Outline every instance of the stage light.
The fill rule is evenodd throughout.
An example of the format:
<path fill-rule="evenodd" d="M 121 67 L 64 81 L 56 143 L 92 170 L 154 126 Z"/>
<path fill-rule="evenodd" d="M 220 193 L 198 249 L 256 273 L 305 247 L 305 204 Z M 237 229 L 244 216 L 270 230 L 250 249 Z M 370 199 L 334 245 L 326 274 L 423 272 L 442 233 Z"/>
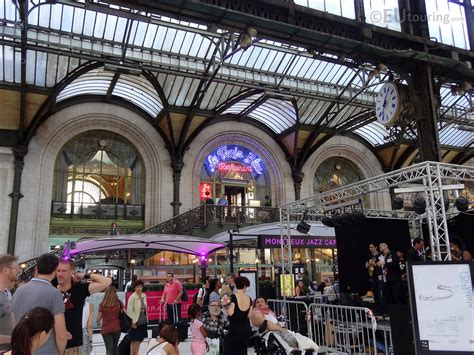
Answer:
<path fill-rule="evenodd" d="M 468 199 L 464 196 L 459 196 L 455 201 L 455 206 L 458 211 L 463 212 L 467 211 L 469 207 L 469 203 Z"/>
<path fill-rule="evenodd" d="M 352 217 L 351 213 L 345 212 L 341 215 L 342 222 L 348 225 L 350 225 L 354 223 L 353 216 Z"/>
<path fill-rule="evenodd" d="M 332 216 L 332 220 L 335 225 L 340 226 L 342 225 L 344 221 L 343 220 L 342 216 L 340 214 L 336 214 Z"/>
<path fill-rule="evenodd" d="M 307 216 L 308 212 L 306 211 L 305 211 L 302 216 L 301 220 L 298 224 L 296 228 L 297 231 L 303 234 L 308 234 L 309 231 L 311 227 L 306 221 Z"/>
<path fill-rule="evenodd" d="M 300 221 L 296 227 L 297 231 L 303 234 L 308 234 L 311 227 L 309 224 L 304 221 Z"/>
<path fill-rule="evenodd" d="M 328 227 L 334 228 L 335 224 L 333 221 L 330 217 L 324 216 L 321 220 L 322 224 Z"/>
<path fill-rule="evenodd" d="M 424 198 L 420 196 L 418 196 L 413 203 L 414 212 L 420 215 L 426 212 L 426 202 Z"/>
<path fill-rule="evenodd" d="M 364 213 L 363 212 L 358 210 L 354 210 L 352 213 L 352 217 L 355 224 L 359 224 L 365 221 L 366 217 Z"/>
<path fill-rule="evenodd" d="M 393 210 L 399 210 L 403 209 L 404 203 L 403 199 L 399 196 L 395 196 L 392 201 L 392 206 Z"/>

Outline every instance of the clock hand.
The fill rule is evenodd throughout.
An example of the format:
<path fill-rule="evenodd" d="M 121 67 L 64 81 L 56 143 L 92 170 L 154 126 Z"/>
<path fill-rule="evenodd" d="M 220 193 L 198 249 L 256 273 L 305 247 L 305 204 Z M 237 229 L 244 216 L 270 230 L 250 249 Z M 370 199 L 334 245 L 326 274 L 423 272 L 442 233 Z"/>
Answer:
<path fill-rule="evenodd" d="M 383 107 L 384 108 L 385 108 L 387 99 L 389 93 L 387 90 L 387 94 L 386 94 L 382 105 Z"/>

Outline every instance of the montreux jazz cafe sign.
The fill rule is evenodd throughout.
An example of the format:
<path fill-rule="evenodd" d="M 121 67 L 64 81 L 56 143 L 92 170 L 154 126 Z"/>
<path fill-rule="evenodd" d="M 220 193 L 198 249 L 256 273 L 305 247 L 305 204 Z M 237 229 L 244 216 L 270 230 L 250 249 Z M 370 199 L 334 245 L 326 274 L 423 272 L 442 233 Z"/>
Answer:
<path fill-rule="evenodd" d="M 291 236 L 291 242 L 292 248 L 336 248 L 336 239 L 333 237 L 304 236 L 303 236 Z M 259 247 L 263 249 L 272 248 L 280 248 L 281 244 L 281 239 L 279 235 L 261 235 L 257 237 L 259 242 Z"/>
<path fill-rule="evenodd" d="M 216 148 L 212 153 L 208 155 L 205 164 L 207 171 L 212 175 L 216 170 L 225 171 L 234 170 L 240 172 L 247 172 L 252 173 L 256 176 L 261 175 L 264 170 L 264 166 L 263 162 L 259 156 L 248 149 L 235 145 L 224 145 Z M 241 166 L 234 163 L 239 163 L 243 165 Z"/>

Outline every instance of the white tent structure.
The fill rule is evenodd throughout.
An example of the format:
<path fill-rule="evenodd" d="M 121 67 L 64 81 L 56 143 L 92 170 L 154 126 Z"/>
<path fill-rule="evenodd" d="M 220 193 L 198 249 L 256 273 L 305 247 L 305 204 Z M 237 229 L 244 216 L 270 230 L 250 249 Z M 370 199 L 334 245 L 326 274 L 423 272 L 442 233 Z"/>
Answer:
<path fill-rule="evenodd" d="M 170 251 L 182 253 L 186 253 L 198 256 L 205 256 L 225 247 L 225 244 L 206 239 L 180 235 L 168 234 L 132 234 L 99 238 L 81 240 L 74 243 L 66 243 L 63 255 L 70 257 L 82 254 L 89 254 L 125 250 L 137 250 L 144 251 L 148 250 L 161 251 Z"/>

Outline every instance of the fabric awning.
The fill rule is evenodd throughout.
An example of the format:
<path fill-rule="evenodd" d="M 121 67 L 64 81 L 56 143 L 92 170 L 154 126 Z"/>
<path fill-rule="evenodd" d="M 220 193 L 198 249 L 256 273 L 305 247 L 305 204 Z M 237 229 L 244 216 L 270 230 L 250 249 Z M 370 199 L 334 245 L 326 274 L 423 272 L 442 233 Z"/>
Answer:
<path fill-rule="evenodd" d="M 68 251 L 68 247 L 66 243 L 65 252 L 71 257 L 81 254 L 87 254 L 104 251 L 129 250 L 137 249 L 146 250 L 157 250 L 177 252 L 203 256 L 209 254 L 225 247 L 225 244 L 212 240 L 188 236 L 168 234 L 130 234 L 108 237 L 98 238 L 82 240 L 75 243 L 75 248 Z"/>

